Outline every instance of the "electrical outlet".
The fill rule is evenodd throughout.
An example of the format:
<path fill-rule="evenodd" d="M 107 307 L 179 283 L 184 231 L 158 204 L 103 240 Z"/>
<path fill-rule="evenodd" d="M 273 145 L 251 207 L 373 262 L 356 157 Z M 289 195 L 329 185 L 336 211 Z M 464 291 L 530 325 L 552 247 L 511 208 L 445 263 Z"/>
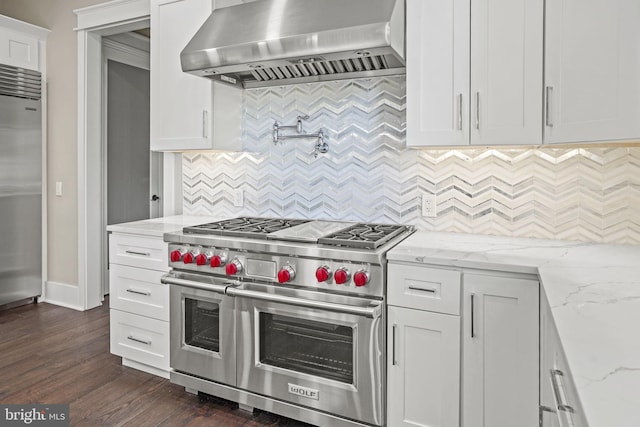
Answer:
<path fill-rule="evenodd" d="M 437 209 L 436 194 L 428 194 L 426 193 L 422 195 L 422 216 L 424 217 L 435 218 L 437 214 Z"/>
<path fill-rule="evenodd" d="M 244 194 L 243 190 L 235 190 L 233 194 L 233 203 L 234 207 L 243 207 L 244 203 Z"/>

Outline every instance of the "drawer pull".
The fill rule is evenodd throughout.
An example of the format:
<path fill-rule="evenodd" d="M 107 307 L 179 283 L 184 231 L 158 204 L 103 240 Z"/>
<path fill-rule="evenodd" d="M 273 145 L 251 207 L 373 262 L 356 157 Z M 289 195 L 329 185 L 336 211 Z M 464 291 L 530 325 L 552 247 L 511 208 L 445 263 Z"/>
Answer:
<path fill-rule="evenodd" d="M 147 296 L 151 296 L 151 292 L 140 291 L 132 289 L 128 288 L 130 289 L 126 289 L 126 293 L 127 292 L 139 295 Z"/>
<path fill-rule="evenodd" d="M 552 387 L 556 402 L 557 410 L 565 412 L 572 414 L 575 412 L 574 408 L 568 404 L 564 390 L 563 380 L 564 374 L 561 370 L 556 369 L 551 371 L 551 377 Z"/>
<path fill-rule="evenodd" d="M 128 250 L 126 250 L 125 253 L 133 255 L 145 256 L 147 257 L 151 256 L 151 253 L 147 252 L 143 252 Z"/>
<path fill-rule="evenodd" d="M 128 339 L 135 342 L 141 343 L 147 345 L 151 345 L 153 341 L 149 340 L 145 340 L 133 337 L 134 336 L 128 336 L 127 339 Z"/>
<path fill-rule="evenodd" d="M 411 284 L 408 288 L 411 290 L 425 292 L 436 295 L 435 294 L 437 293 L 437 290 L 433 288 L 425 288 L 412 285 Z"/>
<path fill-rule="evenodd" d="M 394 324 L 392 328 L 392 364 L 394 367 L 397 363 L 396 356 L 396 338 L 397 324 Z"/>
<path fill-rule="evenodd" d="M 471 338 L 475 338 L 476 335 L 475 330 L 475 294 L 472 293 L 470 296 L 470 313 L 471 327 L 470 325 L 471 333 Z"/>

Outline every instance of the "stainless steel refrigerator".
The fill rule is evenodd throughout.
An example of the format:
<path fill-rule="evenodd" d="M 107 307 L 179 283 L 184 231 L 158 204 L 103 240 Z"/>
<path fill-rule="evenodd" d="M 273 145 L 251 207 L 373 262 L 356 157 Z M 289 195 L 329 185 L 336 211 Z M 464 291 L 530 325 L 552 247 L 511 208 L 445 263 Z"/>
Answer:
<path fill-rule="evenodd" d="M 42 289 L 42 124 L 41 97 L 41 75 L 37 72 L 0 64 L 0 308 L 6 308 L 8 304 L 29 299 L 41 295 Z"/>

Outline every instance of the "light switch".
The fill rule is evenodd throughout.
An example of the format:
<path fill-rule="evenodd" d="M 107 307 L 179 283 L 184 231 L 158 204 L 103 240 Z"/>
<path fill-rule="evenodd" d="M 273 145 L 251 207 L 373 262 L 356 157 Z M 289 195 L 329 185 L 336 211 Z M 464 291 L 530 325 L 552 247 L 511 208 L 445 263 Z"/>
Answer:
<path fill-rule="evenodd" d="M 63 193 L 63 189 L 62 182 L 59 181 L 55 183 L 55 195 L 59 197 L 61 197 Z"/>

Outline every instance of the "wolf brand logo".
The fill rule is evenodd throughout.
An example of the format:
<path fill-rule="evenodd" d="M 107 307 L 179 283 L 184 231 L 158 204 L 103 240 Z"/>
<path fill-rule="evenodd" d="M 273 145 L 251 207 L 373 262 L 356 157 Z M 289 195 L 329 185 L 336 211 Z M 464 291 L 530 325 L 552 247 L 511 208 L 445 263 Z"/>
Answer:
<path fill-rule="evenodd" d="M 304 397 L 310 399 L 319 400 L 319 391 L 317 390 L 289 383 L 288 384 L 288 389 L 289 393 Z"/>
<path fill-rule="evenodd" d="M 44 405 L 40 404 L 26 405 L 14 405 L 0 405 L 0 426 L 7 426 L 31 425 L 36 426 L 61 426 L 69 427 L 69 405 Z M 4 420 L 1 418 L 4 414 Z"/>

